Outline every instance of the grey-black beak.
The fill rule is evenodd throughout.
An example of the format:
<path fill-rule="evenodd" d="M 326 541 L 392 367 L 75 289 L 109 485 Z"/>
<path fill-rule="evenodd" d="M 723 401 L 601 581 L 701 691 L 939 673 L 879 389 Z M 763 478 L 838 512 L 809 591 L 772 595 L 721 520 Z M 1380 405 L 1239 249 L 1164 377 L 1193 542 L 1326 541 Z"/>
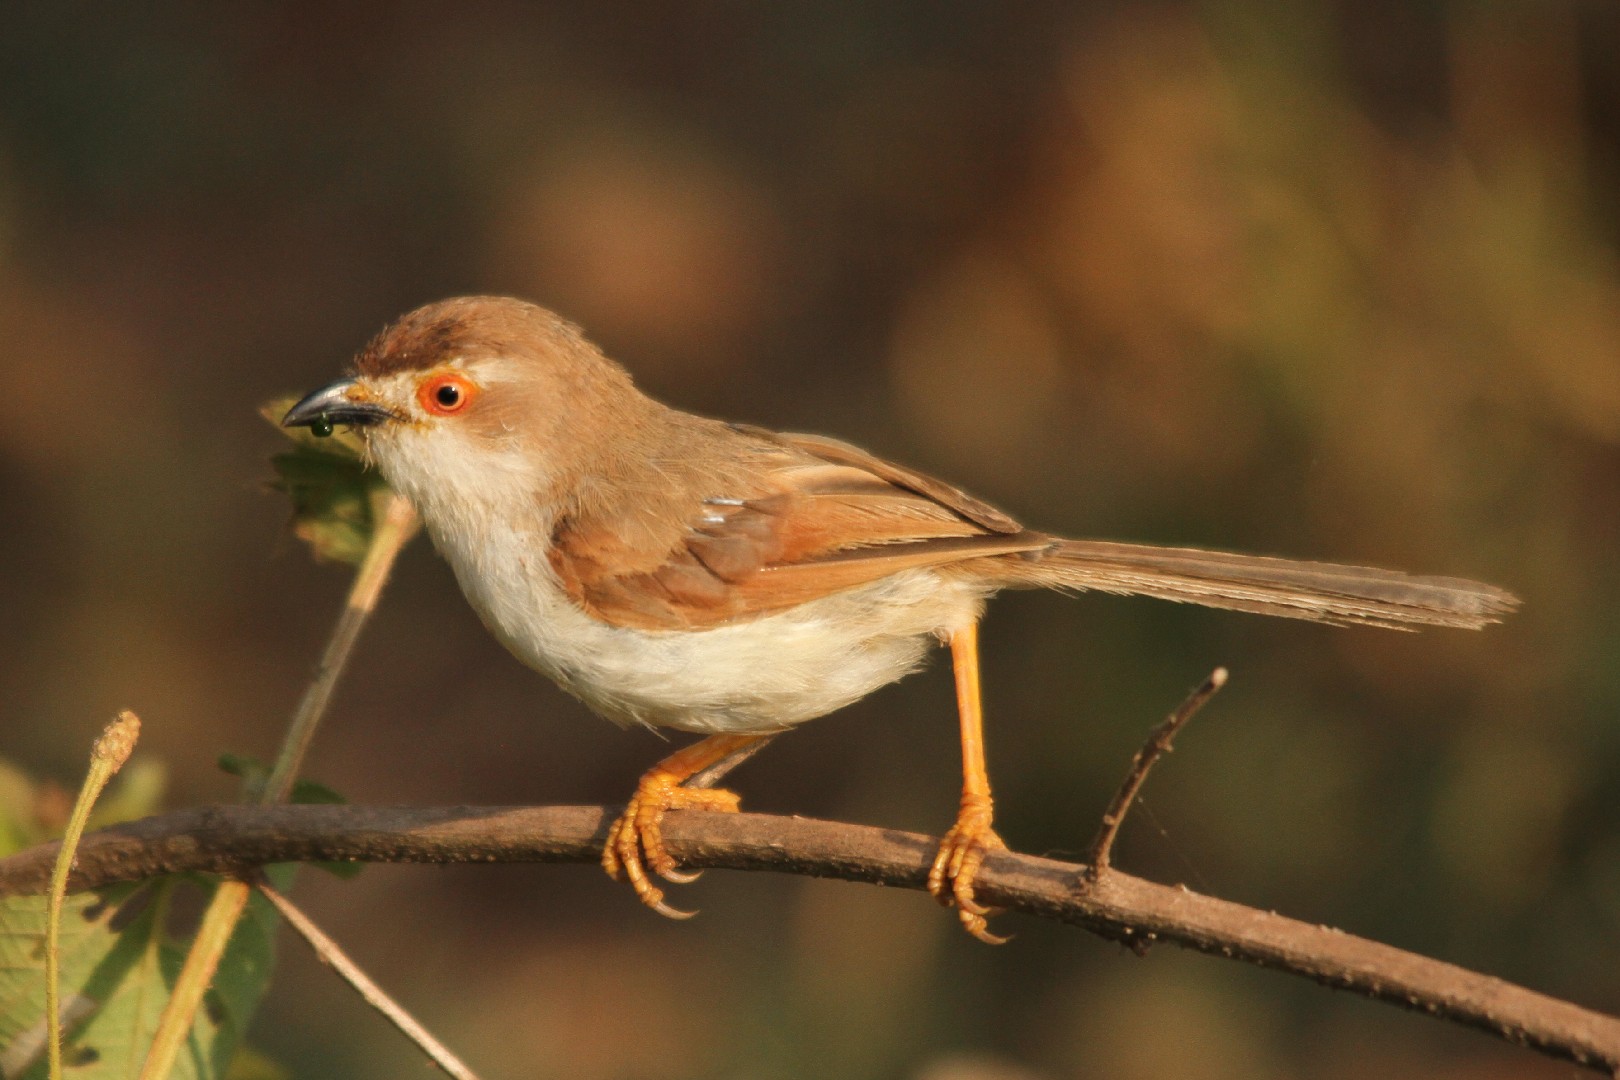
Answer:
<path fill-rule="evenodd" d="M 395 417 L 391 410 L 371 402 L 351 400 L 350 394 L 356 386 L 355 379 L 344 379 L 309 394 L 295 404 L 282 419 L 283 427 L 309 426 L 318 434 L 329 434 L 333 424 L 360 426 L 373 425 Z"/>

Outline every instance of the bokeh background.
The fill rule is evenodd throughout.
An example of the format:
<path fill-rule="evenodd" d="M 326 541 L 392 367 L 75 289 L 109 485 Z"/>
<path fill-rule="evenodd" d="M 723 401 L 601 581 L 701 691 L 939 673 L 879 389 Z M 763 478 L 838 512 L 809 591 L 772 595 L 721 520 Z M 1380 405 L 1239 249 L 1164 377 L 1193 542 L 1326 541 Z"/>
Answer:
<path fill-rule="evenodd" d="M 654 394 L 709 414 L 840 436 L 956 480 L 1033 524 L 1074 533 L 1357 561 L 1494 580 L 1524 596 L 1523 613 L 1489 633 L 1340 630 L 1133 600 L 1016 594 L 996 602 L 985 628 L 991 761 L 1009 842 L 1035 852 L 1076 853 L 1145 731 L 1216 663 L 1234 678 L 1154 777 L 1120 854 L 1126 869 L 1409 947 L 1612 1012 L 1620 1003 L 1620 332 L 1620 8 L 1607 0 L 990 3 L 22 3 L 6 4 L 0 74 L 0 756 L 37 776 L 75 785 L 92 735 L 121 706 L 146 718 L 142 760 L 164 763 L 173 806 L 233 798 L 237 783 L 212 766 L 221 750 L 269 756 L 336 611 L 348 574 L 311 563 L 263 482 L 282 438 L 254 414 L 266 398 L 323 384 L 392 315 L 442 295 L 498 291 L 543 301 L 579 321 Z M 704 912 L 683 925 L 656 919 L 591 867 L 379 868 L 349 883 L 306 874 L 300 898 L 420 1018 L 491 1077 L 896 1077 L 932 1079 L 1570 1076 L 1525 1052 L 1292 979 L 1163 947 L 1142 959 L 1078 931 L 1005 917 L 1012 944 L 986 949 L 918 893 L 718 872 L 678 896 Z M 477 624 L 440 560 L 421 542 L 408 553 L 321 733 L 308 771 L 358 801 L 426 804 L 618 802 L 665 744 L 606 725 L 508 658 Z M 949 678 L 936 668 L 782 740 L 735 778 L 748 807 L 939 831 L 955 810 L 957 765 Z M 422 1073 L 417 1055 L 291 941 L 252 1042 L 298 1077 L 392 1078 Z"/>

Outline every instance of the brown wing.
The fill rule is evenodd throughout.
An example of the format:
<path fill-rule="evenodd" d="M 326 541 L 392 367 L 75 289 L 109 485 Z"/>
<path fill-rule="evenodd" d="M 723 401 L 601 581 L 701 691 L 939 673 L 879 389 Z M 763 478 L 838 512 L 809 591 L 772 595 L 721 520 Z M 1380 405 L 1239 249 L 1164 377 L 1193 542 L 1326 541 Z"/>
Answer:
<path fill-rule="evenodd" d="M 615 625 L 657 630 L 707 627 L 767 614 L 908 570 L 977 557 L 1036 550 L 1051 542 L 968 495 L 832 440 L 732 428 L 708 432 L 736 465 L 707 477 L 671 476 L 667 461 L 640 486 L 636 513 L 615 512 L 611 506 L 565 517 L 554 534 L 549 561 L 566 590 L 587 612 Z"/>
<path fill-rule="evenodd" d="M 980 526 L 986 531 L 1011 535 L 1025 531 L 1022 525 L 998 509 L 946 483 L 875 456 L 853 445 L 824 436 L 775 432 L 741 425 L 731 425 L 736 429 L 768 439 L 821 460 L 857 469 L 921 496 Z"/>

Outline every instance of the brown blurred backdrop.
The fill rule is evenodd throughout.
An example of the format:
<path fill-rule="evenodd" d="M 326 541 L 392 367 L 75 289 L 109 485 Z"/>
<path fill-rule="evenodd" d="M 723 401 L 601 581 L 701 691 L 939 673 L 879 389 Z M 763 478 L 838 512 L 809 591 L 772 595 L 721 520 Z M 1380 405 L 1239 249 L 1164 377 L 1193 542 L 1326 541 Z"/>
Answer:
<path fill-rule="evenodd" d="M 1428 952 L 1614 1012 L 1620 1003 L 1620 260 L 1620 8 L 1607 0 L 1508 2 L 715 3 L 76 4 L 8 3 L 0 50 L 0 758 L 74 784 L 91 737 L 119 706 L 145 717 L 142 759 L 166 764 L 172 805 L 232 798 L 236 783 L 211 765 L 222 749 L 269 756 L 336 609 L 347 574 L 309 562 L 262 483 L 281 438 L 254 415 L 265 398 L 320 385 L 391 315 L 451 293 L 502 292 L 539 300 L 577 319 L 653 393 L 702 412 L 843 437 L 959 481 L 1035 525 L 1075 533 L 1358 561 L 1499 581 L 1526 599 L 1512 623 L 1483 634 L 1339 630 L 1120 599 L 1012 595 L 986 623 L 991 762 L 1009 842 L 1032 852 L 1077 852 L 1140 737 L 1211 666 L 1228 664 L 1234 679 L 1153 779 L 1120 853 L 1125 868 Z M 1076 931 L 1005 918 L 1012 944 L 985 949 L 919 894 L 718 873 L 680 894 L 702 918 L 665 923 L 591 868 L 373 868 L 352 883 L 306 874 L 299 891 L 314 915 L 452 1045 L 493 1077 L 1320 1078 L 1569 1076 L 1523 1052 L 1282 977 L 1163 948 L 1142 960 Z M 481 629 L 435 555 L 410 550 L 318 740 L 309 772 L 359 802 L 617 802 L 665 744 L 606 725 L 511 660 Z M 747 806 L 939 831 L 954 811 L 957 766 L 949 680 L 938 668 L 780 741 L 736 778 Z M 289 941 L 253 1042 L 299 1077 L 389 1078 L 420 1073 L 418 1057 Z"/>

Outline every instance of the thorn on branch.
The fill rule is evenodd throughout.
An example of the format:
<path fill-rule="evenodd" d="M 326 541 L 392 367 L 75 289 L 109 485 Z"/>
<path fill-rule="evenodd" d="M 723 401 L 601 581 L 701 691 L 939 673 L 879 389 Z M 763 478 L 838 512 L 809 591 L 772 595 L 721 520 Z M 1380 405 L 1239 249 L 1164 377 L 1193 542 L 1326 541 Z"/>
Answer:
<path fill-rule="evenodd" d="M 1174 737 L 1228 680 L 1228 670 L 1219 666 L 1150 735 L 1146 742 L 1133 758 L 1131 767 L 1104 814 L 1085 861 L 1089 865 L 1085 875 L 1092 883 L 1101 878 L 1111 868 L 1111 851 L 1125 819 L 1149 772 L 1159 758 L 1171 750 Z"/>

